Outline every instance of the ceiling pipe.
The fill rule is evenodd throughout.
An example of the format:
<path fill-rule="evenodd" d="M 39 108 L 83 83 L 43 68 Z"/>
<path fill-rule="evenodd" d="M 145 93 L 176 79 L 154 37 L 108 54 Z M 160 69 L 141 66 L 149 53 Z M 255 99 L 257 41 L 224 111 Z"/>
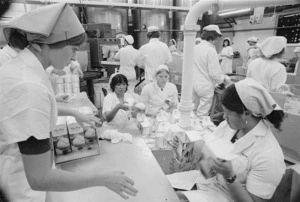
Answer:
<path fill-rule="evenodd" d="M 193 109 L 192 99 L 193 79 L 193 68 L 194 54 L 195 44 L 196 32 L 200 30 L 200 26 L 197 23 L 198 19 L 205 12 L 213 8 L 211 6 L 217 4 L 219 10 L 251 8 L 260 7 L 272 6 L 289 5 L 298 4 L 300 0 L 247 0 L 249 1 L 241 0 L 201 0 L 193 6 L 188 13 L 186 18 L 185 23 L 182 27 L 184 34 L 184 41 L 183 60 L 182 89 L 181 98 L 179 108 L 181 117 L 179 124 L 181 127 L 186 128 L 190 126 L 190 115 Z"/>

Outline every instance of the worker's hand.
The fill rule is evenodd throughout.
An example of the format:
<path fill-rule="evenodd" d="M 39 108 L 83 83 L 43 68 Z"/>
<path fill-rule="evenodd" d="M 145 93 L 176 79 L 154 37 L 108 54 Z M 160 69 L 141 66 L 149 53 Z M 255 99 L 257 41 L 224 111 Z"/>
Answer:
<path fill-rule="evenodd" d="M 120 103 L 117 105 L 118 109 L 121 109 L 126 111 L 130 110 L 130 106 L 126 104 L 126 102 L 122 103 Z"/>
<path fill-rule="evenodd" d="M 107 188 L 121 196 L 122 198 L 127 199 L 130 197 L 128 196 L 136 196 L 138 192 L 138 190 L 137 189 L 133 187 L 134 183 L 134 181 L 128 177 L 124 175 L 125 173 L 121 171 L 114 171 L 116 172 L 102 173 L 102 176 L 103 174 L 105 180 L 104 184 Z"/>
<path fill-rule="evenodd" d="M 85 127 L 83 123 L 86 123 L 90 125 L 94 128 L 102 126 L 102 123 L 100 119 L 99 118 L 92 115 L 88 115 L 78 112 L 76 112 L 74 116 L 78 124 L 80 124 L 82 128 L 86 128 Z"/>
<path fill-rule="evenodd" d="M 183 148 L 182 144 L 183 144 L 177 136 L 176 136 L 172 139 L 174 140 L 170 140 L 166 142 L 173 148 L 174 152 L 175 150 L 176 157 L 178 160 L 179 161 L 181 160 L 182 156 L 182 152 Z"/>
<path fill-rule="evenodd" d="M 66 74 L 63 70 L 57 69 L 54 68 L 52 71 L 52 73 L 57 75 L 60 76 L 66 75 Z"/>
<path fill-rule="evenodd" d="M 225 86 L 225 88 L 232 84 L 231 78 L 227 75 L 225 75 L 224 82 L 223 82 Z"/>
<path fill-rule="evenodd" d="M 55 96 L 57 102 L 62 102 L 67 103 L 69 98 L 69 95 L 67 94 L 59 94 Z"/>
<path fill-rule="evenodd" d="M 212 168 L 216 170 L 217 173 L 221 174 L 224 178 L 225 179 L 233 177 L 234 174 L 231 162 L 230 161 L 222 160 L 224 159 L 215 158 L 217 159 L 213 159 L 212 164 Z"/>

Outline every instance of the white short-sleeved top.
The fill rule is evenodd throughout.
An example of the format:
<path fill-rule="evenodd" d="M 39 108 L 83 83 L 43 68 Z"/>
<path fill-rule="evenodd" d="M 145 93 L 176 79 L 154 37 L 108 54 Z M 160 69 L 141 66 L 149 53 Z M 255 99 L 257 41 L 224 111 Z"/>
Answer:
<path fill-rule="evenodd" d="M 162 89 L 159 88 L 156 81 L 153 82 L 148 84 L 143 88 L 141 95 L 141 100 L 145 103 L 146 107 L 146 113 L 152 115 L 157 115 L 159 111 L 163 106 L 166 100 L 168 99 L 172 100 L 175 105 L 179 104 L 178 103 L 178 92 L 176 87 L 174 84 L 167 82 L 165 87 Z"/>
<path fill-rule="evenodd" d="M 24 49 L 14 58 L 0 67 L 1 74 L 0 75 L 0 145 L 0 178 L 7 189 L 12 201 L 24 201 L 36 202 L 45 200 L 45 192 L 39 192 L 31 190 L 26 178 L 20 152 L 16 142 L 24 141 L 33 136 L 38 139 L 44 139 L 49 138 L 49 134 L 56 122 L 57 112 L 57 108 L 55 99 L 51 84 L 43 67 L 39 61 L 28 49 Z"/>
<path fill-rule="evenodd" d="M 197 91 L 198 96 L 199 95 L 205 95 L 210 94 L 214 92 L 215 84 L 219 84 L 223 83 L 224 79 L 224 75 L 222 72 L 216 50 L 214 45 L 207 41 L 203 40 L 200 44 L 196 45 L 195 50 L 194 58 L 193 73 L 194 73 L 193 80 L 193 87 L 195 91 Z"/>
<path fill-rule="evenodd" d="M 248 67 L 247 73 L 247 77 L 255 80 L 260 83 L 266 88 L 270 91 L 277 91 L 277 89 L 285 83 L 287 79 L 287 74 L 286 69 L 282 64 L 275 60 L 270 60 L 262 58 L 257 58 L 250 63 Z"/>
<path fill-rule="evenodd" d="M 103 111 L 102 113 L 105 119 L 105 112 L 107 112 L 113 110 L 116 105 L 120 103 L 120 102 L 115 93 L 116 92 L 112 92 L 108 94 L 105 96 L 103 106 Z M 112 124 L 110 125 L 116 124 L 120 124 L 125 123 L 129 121 L 130 114 L 129 114 L 130 112 L 120 109 L 119 109 L 115 116 L 108 124 Z M 125 93 L 124 96 L 124 101 L 126 102 L 127 99 L 134 99 L 132 95 L 128 93 Z"/>
<path fill-rule="evenodd" d="M 232 152 L 239 155 L 239 157 L 233 160 L 232 163 L 234 171 L 237 175 L 237 179 L 246 187 L 247 191 L 254 195 L 264 199 L 270 199 L 274 193 L 281 180 L 282 177 L 285 172 L 285 168 L 284 158 L 281 147 L 275 138 L 270 128 L 264 120 L 261 120 L 255 127 L 244 136 L 236 141 L 234 144 L 234 148 Z M 222 138 L 227 141 L 231 141 L 237 130 L 232 130 L 225 120 L 218 127 L 214 134 L 218 138 Z"/>

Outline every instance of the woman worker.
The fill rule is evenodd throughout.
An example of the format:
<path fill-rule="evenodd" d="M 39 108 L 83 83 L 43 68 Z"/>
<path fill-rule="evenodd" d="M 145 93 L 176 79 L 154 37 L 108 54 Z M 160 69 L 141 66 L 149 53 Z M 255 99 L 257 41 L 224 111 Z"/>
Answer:
<path fill-rule="evenodd" d="M 201 36 L 202 40 L 200 44 L 196 45 L 195 50 L 194 66 L 193 67 L 194 71 L 193 84 L 193 98 L 194 110 L 196 114 L 199 118 L 209 115 L 210 109 L 213 101 L 214 91 L 215 85 L 223 83 L 227 84 L 231 81 L 229 76 L 223 74 L 220 66 L 218 57 L 215 49 L 215 45 L 222 34 L 218 26 L 216 25 L 209 25 L 204 27 Z"/>
<path fill-rule="evenodd" d="M 257 58 L 260 57 L 258 46 L 259 46 L 258 41 L 259 39 L 256 37 L 249 37 L 247 40 L 247 44 L 248 42 L 249 46 L 246 52 L 243 64 L 244 67 L 248 67 L 251 62 Z"/>
<path fill-rule="evenodd" d="M 85 32 L 72 8 L 66 2 L 38 8 L 20 17 L 16 18 L 4 26 L 3 30 L 7 41 L 11 28 L 22 30 L 26 33 L 26 38 L 30 45 L 22 51 L 14 58 L 1 67 L 0 82 L 0 109 L 1 113 L 0 122 L 0 164 L 1 170 L 0 177 L 12 201 L 34 201 L 38 202 L 45 201 L 45 191 L 70 191 L 95 186 L 104 186 L 126 199 L 130 195 L 136 195 L 136 190 L 133 186 L 133 181 L 120 172 L 74 173 L 52 168 L 49 134 L 52 130 L 56 122 L 57 112 L 57 107 L 52 87 L 45 70 L 50 65 L 61 70 L 68 63 L 86 38 Z"/>
<path fill-rule="evenodd" d="M 169 110 L 176 108 L 178 103 L 178 92 L 176 86 L 168 81 L 169 79 L 169 68 L 165 65 L 160 65 L 156 68 L 155 77 L 155 81 L 152 82 L 146 85 L 143 89 L 141 95 L 141 100 L 145 103 L 146 107 L 146 114 L 152 116 L 156 117 L 160 110 L 164 108 L 164 106 L 168 106 L 164 109 Z"/>
<path fill-rule="evenodd" d="M 249 201 L 254 202 L 268 201 L 273 195 L 285 171 L 284 157 L 280 146 L 273 134 L 271 129 L 274 128 L 279 130 L 284 117 L 284 113 L 266 89 L 253 79 L 247 78 L 228 87 L 221 96 L 221 101 L 224 112 L 224 121 L 219 125 L 210 141 L 222 140 L 233 145 L 231 153 L 237 155 L 233 160 L 227 161 L 216 158 L 210 159 L 211 167 L 217 174 L 213 179 L 212 186 L 216 188 L 215 191 L 211 190 L 211 192 L 198 190 L 194 193 L 200 194 L 205 198 L 209 198 L 209 201 Z M 203 147 L 202 154 L 205 151 Z M 200 165 L 203 163 L 201 159 Z"/>
<path fill-rule="evenodd" d="M 128 90 L 131 92 L 135 91 L 134 90 L 134 88 L 137 82 L 135 67 L 136 65 L 137 67 L 137 58 L 139 54 L 138 50 L 137 50 L 132 46 L 134 42 L 134 40 L 132 36 L 131 35 L 127 35 L 124 39 L 124 47 L 123 47 L 119 50 L 115 56 L 115 60 L 116 59 L 120 60 L 120 68 L 119 73 L 125 75 L 128 81 Z"/>
<path fill-rule="evenodd" d="M 287 41 L 285 37 L 277 36 L 273 36 L 264 40 L 261 44 L 259 48 L 262 54 L 262 57 L 255 60 L 251 62 L 248 67 L 247 74 L 247 78 L 252 78 L 264 86 L 269 91 L 274 91 L 274 92 L 278 91 L 281 86 L 285 84 L 287 77 L 286 67 L 277 61 L 278 58 L 281 58 L 285 51 L 287 45 Z"/>
<path fill-rule="evenodd" d="M 134 99 L 131 94 L 127 93 L 128 86 L 128 82 L 127 77 L 120 73 L 116 73 L 116 74 L 111 75 L 109 83 L 111 90 L 111 92 L 104 97 L 103 110 L 103 116 L 108 123 L 109 124 L 121 124 L 125 123 L 129 121 L 130 114 L 129 112 L 130 106 L 132 106 L 134 102 Z"/>
<path fill-rule="evenodd" d="M 222 61 L 221 63 L 221 67 L 223 74 L 228 74 L 232 73 L 232 66 L 233 52 L 233 48 L 230 46 L 231 44 L 230 38 L 225 38 L 223 41 L 223 48 L 221 52 Z"/>

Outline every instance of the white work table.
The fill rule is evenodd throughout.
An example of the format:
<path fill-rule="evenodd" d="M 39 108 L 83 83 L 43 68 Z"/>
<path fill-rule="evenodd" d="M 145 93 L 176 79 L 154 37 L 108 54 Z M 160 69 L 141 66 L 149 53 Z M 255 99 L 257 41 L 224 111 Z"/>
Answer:
<path fill-rule="evenodd" d="M 119 170 L 125 171 L 126 175 L 135 181 L 135 186 L 139 191 L 136 197 L 131 197 L 127 200 L 122 199 L 120 196 L 104 187 L 94 187 L 76 191 L 68 192 L 47 192 L 47 202 L 97 202 L 101 201 L 108 202 L 128 201 L 129 202 L 178 202 L 180 201 L 177 196 L 155 158 L 142 137 L 141 136 L 136 126 L 132 121 L 129 124 L 118 126 L 118 132 L 127 132 L 133 135 L 133 142 L 132 144 L 124 142 L 113 144 L 110 141 L 104 140 L 99 141 L 100 151 L 100 155 L 73 161 L 56 166 L 60 169 L 73 172 L 95 172 Z M 100 130 L 106 130 L 105 126 Z"/>

